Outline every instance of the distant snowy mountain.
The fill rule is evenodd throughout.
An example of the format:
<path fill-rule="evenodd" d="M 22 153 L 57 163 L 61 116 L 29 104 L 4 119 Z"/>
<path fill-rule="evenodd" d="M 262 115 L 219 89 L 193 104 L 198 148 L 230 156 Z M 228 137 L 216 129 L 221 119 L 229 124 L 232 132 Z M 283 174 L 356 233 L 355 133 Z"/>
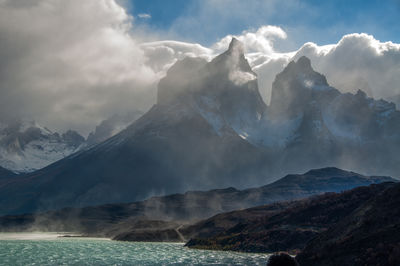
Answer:
<path fill-rule="evenodd" d="M 91 132 L 85 141 L 85 138 L 75 131 L 69 130 L 62 134 L 52 131 L 38 124 L 34 120 L 21 119 L 5 123 L 0 123 L 0 166 L 17 173 L 25 173 L 35 171 L 64 158 L 76 152 L 87 149 L 92 146 L 102 142 L 120 132 L 142 115 L 141 111 L 133 111 L 128 113 L 114 115 L 100 123 L 93 132 Z"/>
<path fill-rule="evenodd" d="M 50 131 L 48 128 L 42 127 L 33 121 L 27 120 L 17 120 L 10 123 L 4 123 L 0 124 L 0 166 L 15 172 L 30 172 L 44 167 L 73 153 L 78 150 L 81 145 L 85 142 L 85 139 L 75 131 L 70 130 L 60 135 L 59 133 Z"/>

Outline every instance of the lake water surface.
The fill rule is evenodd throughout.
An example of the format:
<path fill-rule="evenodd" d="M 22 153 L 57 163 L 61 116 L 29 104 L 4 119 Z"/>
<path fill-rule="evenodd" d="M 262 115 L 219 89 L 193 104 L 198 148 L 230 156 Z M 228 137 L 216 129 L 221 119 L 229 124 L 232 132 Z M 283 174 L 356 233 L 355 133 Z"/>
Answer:
<path fill-rule="evenodd" d="M 0 233 L 0 265 L 266 265 L 268 254 L 252 254 L 233 252 L 214 251 L 196 250 L 185 248 L 182 243 L 160 243 L 138 242 L 126 242 L 112 241 L 107 239 L 74 237 L 72 238 L 59 238 L 60 235 L 55 233 Z"/>

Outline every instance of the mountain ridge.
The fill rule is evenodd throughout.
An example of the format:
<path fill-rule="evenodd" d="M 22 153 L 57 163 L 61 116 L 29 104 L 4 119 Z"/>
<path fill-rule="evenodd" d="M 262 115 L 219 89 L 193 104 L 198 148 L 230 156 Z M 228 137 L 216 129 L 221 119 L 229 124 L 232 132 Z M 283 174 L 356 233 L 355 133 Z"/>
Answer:
<path fill-rule="evenodd" d="M 399 189 L 399 184 L 391 182 L 358 187 L 339 193 L 327 193 L 289 202 L 280 202 L 232 212 L 222 213 L 191 225 L 184 227 L 181 231 L 189 240 L 185 246 L 193 248 L 226 250 L 248 252 L 288 252 L 296 254 L 300 251 L 299 261 L 307 265 L 355 265 L 343 257 L 336 259 L 334 255 L 330 255 L 331 249 L 330 243 L 335 243 L 337 235 L 334 228 L 339 227 L 345 231 L 347 227 L 340 227 L 342 221 L 347 220 L 367 205 L 377 197 L 395 188 Z M 345 253 L 347 249 L 341 247 L 340 243 L 336 243 L 337 253 Z M 346 253 L 353 254 L 351 250 L 358 249 L 355 244 Z M 386 211 L 381 219 L 387 219 L 388 212 Z M 389 200 L 387 205 L 393 205 L 395 201 Z M 380 223 L 373 222 L 374 226 L 379 227 Z M 322 242 L 325 247 L 321 251 L 320 246 Z M 320 251 L 324 252 L 325 256 L 321 256 Z M 360 221 L 353 219 L 354 224 Z M 372 242 L 365 245 L 373 246 Z M 354 256 L 363 257 L 358 254 Z M 319 253 L 317 258 L 315 253 Z M 318 258 L 319 262 L 314 260 Z"/>
<path fill-rule="evenodd" d="M 371 99 L 361 92 L 354 94 L 343 94 L 329 86 L 325 77 L 312 69 L 311 62 L 305 57 L 291 63 L 277 76 L 273 86 L 275 103 L 266 106 L 259 94 L 257 80 L 245 58 L 239 42 L 234 39 L 229 49 L 209 62 L 199 59 L 187 58 L 177 62 L 160 82 L 158 88 L 158 102 L 150 110 L 124 130 L 107 140 L 70 156 L 33 173 L 22 176 L 7 184 L 0 187 L 1 213 L 54 209 L 70 206 L 80 207 L 98 204 L 141 200 L 150 196 L 182 192 L 195 189 L 206 189 L 232 186 L 240 188 L 263 185 L 277 176 L 292 172 L 298 172 L 330 165 L 369 174 L 397 175 L 400 170 L 400 158 L 396 156 L 400 141 L 400 114 L 391 103 Z M 284 96 L 293 94 L 302 96 L 290 98 Z M 281 98 L 286 100 L 285 104 L 279 104 Z"/>
<path fill-rule="evenodd" d="M 367 201 L 349 215 L 327 230 L 318 235 L 308 243 L 297 257 L 300 263 L 307 265 L 396 265 L 400 264 L 399 233 L 400 225 L 398 219 L 400 212 L 399 204 L 400 194 L 400 186 L 398 184 L 378 193 Z"/>
<path fill-rule="evenodd" d="M 288 175 L 270 184 L 256 188 L 241 190 L 232 187 L 207 191 L 188 191 L 183 194 L 173 194 L 165 196 L 155 196 L 140 202 L 112 204 L 80 208 L 68 208 L 47 212 L 22 215 L 11 215 L 0 218 L 0 230 L 4 231 L 11 230 L 42 230 L 69 231 L 100 236 L 117 237 L 117 234 L 112 233 L 114 229 L 120 233 L 129 233 L 129 229 L 124 229 L 125 223 L 148 220 L 155 221 L 164 221 L 167 226 L 169 222 L 180 225 L 200 219 L 204 219 L 216 214 L 280 201 L 288 201 L 328 192 L 339 192 L 359 186 L 396 180 L 389 177 L 369 177 L 335 168 L 325 168 L 314 170 L 313 174 L 306 173 Z M 324 182 L 318 182 L 321 178 Z M 308 183 L 303 181 L 308 179 Z"/>
<path fill-rule="evenodd" d="M 80 134 L 73 130 L 69 130 L 61 134 L 57 132 L 53 132 L 45 127 L 38 125 L 35 121 L 23 119 L 17 119 L 17 120 L 5 123 L 0 123 L 0 165 L 5 168 L 14 172 L 19 173 L 30 172 L 42 168 L 71 154 L 79 150 L 85 140 Z"/>

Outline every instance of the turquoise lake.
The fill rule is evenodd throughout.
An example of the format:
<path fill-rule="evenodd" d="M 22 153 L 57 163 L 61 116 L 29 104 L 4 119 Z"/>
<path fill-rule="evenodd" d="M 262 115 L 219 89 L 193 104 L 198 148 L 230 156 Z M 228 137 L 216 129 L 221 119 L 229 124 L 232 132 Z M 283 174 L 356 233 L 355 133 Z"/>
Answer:
<path fill-rule="evenodd" d="M 73 237 L 75 238 L 60 238 L 58 234 L 46 233 L 0 233 L 0 265 L 266 265 L 268 254 L 251 254 L 234 252 L 214 251 L 196 250 L 185 248 L 183 243 L 160 243 L 138 242 L 125 242 L 113 241 L 106 239 Z"/>

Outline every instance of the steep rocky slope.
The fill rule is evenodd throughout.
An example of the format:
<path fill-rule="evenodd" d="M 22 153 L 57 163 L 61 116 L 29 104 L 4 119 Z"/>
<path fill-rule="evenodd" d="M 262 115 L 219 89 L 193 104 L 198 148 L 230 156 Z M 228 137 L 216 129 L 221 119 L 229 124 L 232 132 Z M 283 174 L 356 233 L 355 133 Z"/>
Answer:
<path fill-rule="evenodd" d="M 307 247 L 300 257 L 305 265 L 352 265 L 351 263 L 343 264 L 346 260 L 343 256 L 335 261 L 335 254 L 339 256 L 341 252 L 358 257 L 364 251 L 353 240 L 354 233 L 348 223 L 342 227 L 339 226 L 350 219 L 355 223 L 358 229 L 360 220 L 354 218 L 354 213 L 360 213 L 371 201 L 376 201 L 376 195 L 390 193 L 391 189 L 400 185 L 393 183 L 384 183 L 365 187 L 361 187 L 341 193 L 330 193 L 301 200 L 273 204 L 242 210 L 220 214 L 198 223 L 181 229 L 182 233 L 191 239 L 186 245 L 193 248 L 215 249 L 254 252 L 271 252 L 286 251 L 295 253 L 303 249 L 309 241 L 315 238 Z M 377 228 L 376 236 L 380 236 L 380 220 L 387 221 L 381 225 L 389 224 L 396 227 L 400 224 L 396 216 L 391 216 L 390 210 L 386 209 L 381 211 L 370 210 L 369 216 L 374 218 L 369 225 Z M 374 236 L 374 231 L 369 231 L 366 236 L 370 237 L 370 241 L 366 241 L 365 245 L 372 248 Z M 348 233 L 349 239 L 335 231 L 338 226 Z M 349 249 L 336 239 L 342 239 L 349 242 Z M 390 199 L 385 205 L 392 206 L 397 200 Z M 397 233 L 393 235 L 393 239 L 400 240 Z M 333 252 L 331 243 L 337 243 Z M 332 264 L 326 264 L 331 258 Z M 366 239 L 359 238 L 361 242 Z M 318 256 L 319 262 L 314 257 Z M 320 248 L 325 245 L 321 251 Z"/>
<path fill-rule="evenodd" d="M 297 258 L 302 265 L 350 265 L 400 265 L 400 185 L 398 184 L 383 191 L 363 204 L 349 215 L 342 219 L 328 230 L 320 234 L 309 243 L 306 246 Z"/>

